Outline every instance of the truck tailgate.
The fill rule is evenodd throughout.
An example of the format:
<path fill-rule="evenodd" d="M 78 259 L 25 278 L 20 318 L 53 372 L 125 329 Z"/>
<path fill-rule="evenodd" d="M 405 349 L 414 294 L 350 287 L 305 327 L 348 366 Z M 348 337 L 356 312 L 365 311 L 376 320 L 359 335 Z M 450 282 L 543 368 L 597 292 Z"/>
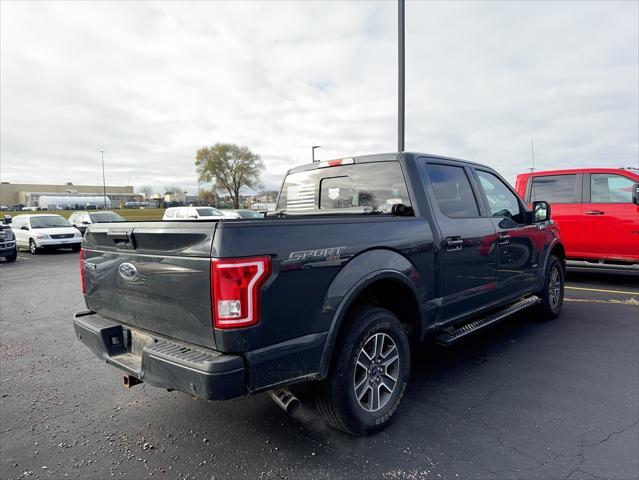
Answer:
<path fill-rule="evenodd" d="M 211 246 L 217 222 L 134 222 L 123 224 L 100 224 L 92 226 L 87 230 L 83 246 L 85 295 L 88 308 L 110 319 L 168 337 L 211 348 L 215 347 L 211 310 L 210 259 Z"/>

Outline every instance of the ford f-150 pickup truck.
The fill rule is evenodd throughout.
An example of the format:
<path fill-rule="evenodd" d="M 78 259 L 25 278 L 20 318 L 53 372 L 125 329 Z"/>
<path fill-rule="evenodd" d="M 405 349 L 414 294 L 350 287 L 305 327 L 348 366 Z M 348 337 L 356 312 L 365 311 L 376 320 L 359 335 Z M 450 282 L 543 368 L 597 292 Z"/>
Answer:
<path fill-rule="evenodd" d="M 368 434 L 385 426 L 392 419 L 408 384 L 412 350 L 428 337 L 446 345 L 525 308 L 535 307 L 540 318 L 555 318 L 562 311 L 565 251 L 547 202 L 535 201 L 532 211 L 495 170 L 469 162 L 417 153 L 393 153 L 327 161 L 294 168 L 285 177 L 275 211 L 263 219 L 204 221 L 141 222 L 90 225 L 81 250 L 81 281 L 87 310 L 74 315 L 76 336 L 103 360 L 124 372 L 126 386 L 141 382 L 211 400 L 221 400 L 267 391 L 284 408 L 297 402 L 288 385 L 315 380 L 317 409 L 330 425 L 355 435 Z"/>

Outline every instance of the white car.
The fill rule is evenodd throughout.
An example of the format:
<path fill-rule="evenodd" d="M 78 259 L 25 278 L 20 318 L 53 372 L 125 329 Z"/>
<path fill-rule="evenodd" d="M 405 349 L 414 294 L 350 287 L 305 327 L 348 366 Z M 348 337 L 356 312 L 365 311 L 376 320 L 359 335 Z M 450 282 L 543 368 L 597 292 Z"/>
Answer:
<path fill-rule="evenodd" d="M 163 218 L 164 221 L 186 220 L 218 220 L 228 218 L 220 211 L 212 207 L 171 207 L 166 209 Z"/>
<path fill-rule="evenodd" d="M 79 251 L 82 243 L 82 235 L 79 230 L 72 226 L 64 217 L 54 214 L 35 214 L 18 215 L 14 217 L 11 226 L 15 236 L 18 248 L 27 246 L 32 254 L 38 253 L 45 248 L 70 248 L 74 251 Z"/>

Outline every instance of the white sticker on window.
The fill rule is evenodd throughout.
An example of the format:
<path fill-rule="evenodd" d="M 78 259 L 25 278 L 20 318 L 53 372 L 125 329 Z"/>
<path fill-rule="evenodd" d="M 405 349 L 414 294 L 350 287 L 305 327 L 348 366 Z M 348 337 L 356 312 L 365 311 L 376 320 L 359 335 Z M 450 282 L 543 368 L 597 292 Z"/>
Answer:
<path fill-rule="evenodd" d="M 333 200 L 336 200 L 338 197 L 339 199 L 340 191 L 339 187 L 335 188 L 329 188 L 328 193 L 329 198 Z"/>
<path fill-rule="evenodd" d="M 311 210 L 315 208 L 315 184 L 303 184 L 301 185 L 294 185 L 288 186 L 287 191 L 286 210 Z"/>

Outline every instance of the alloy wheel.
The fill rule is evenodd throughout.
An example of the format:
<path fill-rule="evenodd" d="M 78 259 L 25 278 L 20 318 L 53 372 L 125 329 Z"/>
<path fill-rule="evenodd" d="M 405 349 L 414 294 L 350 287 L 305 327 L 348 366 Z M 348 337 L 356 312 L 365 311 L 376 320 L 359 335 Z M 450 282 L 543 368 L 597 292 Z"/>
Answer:
<path fill-rule="evenodd" d="M 400 362 L 397 346 L 392 337 L 385 333 L 375 333 L 366 340 L 357 357 L 353 381 L 353 389 L 358 403 L 366 412 L 375 412 L 383 408 L 388 402 L 397 388 Z"/>

